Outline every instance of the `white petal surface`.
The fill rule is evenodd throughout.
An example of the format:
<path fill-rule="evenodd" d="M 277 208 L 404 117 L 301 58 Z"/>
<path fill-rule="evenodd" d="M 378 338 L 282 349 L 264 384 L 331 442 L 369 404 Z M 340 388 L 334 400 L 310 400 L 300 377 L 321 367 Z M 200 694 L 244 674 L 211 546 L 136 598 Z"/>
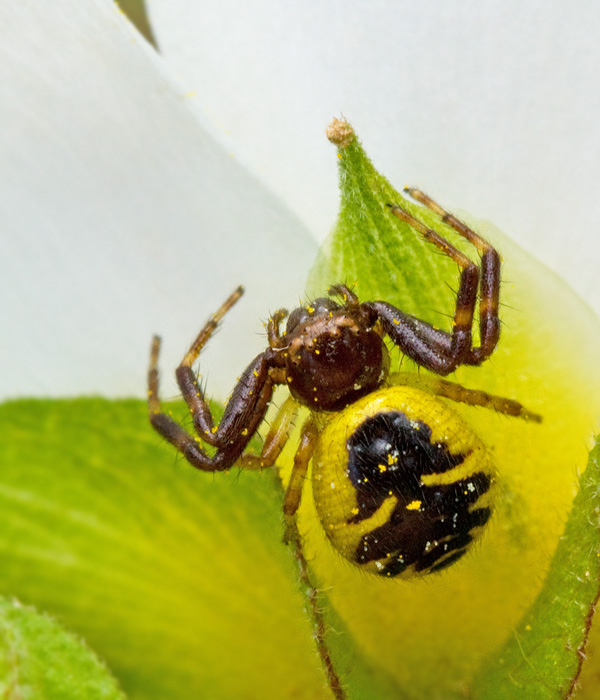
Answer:
<path fill-rule="evenodd" d="M 600 6 L 596 3 L 548 3 L 541 0 L 493 2 L 450 0 L 446 2 L 311 0 L 299 3 L 187 0 L 147 0 L 159 46 L 190 88 L 200 92 L 205 110 L 232 135 L 240 152 L 321 238 L 332 224 L 337 206 L 336 181 L 331 152 L 321 133 L 332 116 L 342 113 L 353 123 L 377 167 L 397 185 L 417 184 L 448 205 L 461 208 L 480 218 L 488 218 L 561 274 L 596 310 L 600 309 L 600 279 L 595 271 L 600 261 L 600 201 L 596 193 L 600 175 L 600 42 Z"/>
<path fill-rule="evenodd" d="M 261 321 L 275 306 L 296 301 L 317 245 L 297 218 L 220 146 L 179 83 L 111 1 L 55 0 L 51 10 L 40 0 L 25 3 L 4 3 L 0 8 L 0 275 L 2 295 L 1 395 L 144 394 L 146 364 L 151 333 L 162 332 L 165 340 L 162 368 L 174 368 L 202 323 L 234 287 L 243 282 L 248 291 L 208 350 L 205 365 L 213 394 L 224 396 L 235 376 L 263 345 Z M 165 383 L 164 395 L 175 394 L 174 383 Z"/>

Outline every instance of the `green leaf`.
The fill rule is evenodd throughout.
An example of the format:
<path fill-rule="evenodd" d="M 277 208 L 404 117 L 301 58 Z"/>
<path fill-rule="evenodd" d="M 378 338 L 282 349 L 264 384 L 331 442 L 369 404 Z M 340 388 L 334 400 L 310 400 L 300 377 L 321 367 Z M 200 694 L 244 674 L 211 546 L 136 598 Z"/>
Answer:
<path fill-rule="evenodd" d="M 600 589 L 600 441 L 591 453 L 587 469 L 580 479 L 579 491 L 573 502 L 572 510 L 563 536 L 560 540 L 543 588 L 534 604 L 511 635 L 506 645 L 485 664 L 475 679 L 474 687 L 476 700 L 541 700 L 572 697 L 586 656 L 587 641 Z"/>
<path fill-rule="evenodd" d="M 81 640 L 65 630 L 48 616 L 22 605 L 15 600 L 0 599 L 0 696 L 6 700 L 108 700 L 124 700 L 124 696 L 106 668 Z"/>
<path fill-rule="evenodd" d="M 150 430 L 143 402 L 91 400 L 10 402 L 0 407 L 0 555 L 2 564 L 1 590 L 56 615 L 103 656 L 130 698 L 171 700 L 182 697 L 239 698 L 331 698 L 314 642 L 331 662 L 349 700 L 464 698 L 482 661 L 501 649 L 539 594 L 572 505 L 578 471 L 583 469 L 600 410 L 599 321 L 560 280 L 487 224 L 465 217 L 503 253 L 502 336 L 498 350 L 482 367 L 461 368 L 453 378 L 463 385 L 514 398 L 545 417 L 541 426 L 469 406 L 455 406 L 494 454 L 500 488 L 495 515 L 473 551 L 448 570 L 421 580 L 387 580 L 361 572 L 332 549 L 317 518 L 308 481 L 297 518 L 309 579 L 298 579 L 298 552 L 282 544 L 281 488 L 274 474 L 235 470 L 213 475 L 194 471 Z M 458 273 L 455 265 L 391 215 L 386 205 L 402 198 L 374 169 L 354 137 L 339 147 L 342 204 L 340 220 L 310 277 L 309 294 L 321 297 L 332 282 L 355 282 L 360 299 L 384 299 L 443 328 L 449 328 Z M 413 214 L 456 242 L 456 236 L 430 213 L 409 202 Z M 291 440 L 282 455 L 281 464 L 291 464 L 297 441 Z M 187 408 L 171 405 L 175 418 L 189 426 Z M 573 651 L 564 651 L 566 674 L 572 674 Z"/>
<path fill-rule="evenodd" d="M 312 502 L 305 498 L 299 514 L 299 526 L 315 580 L 328 592 L 328 607 L 346 623 L 346 653 L 337 655 L 338 640 L 331 636 L 334 664 L 342 665 L 349 649 L 378 675 L 392 680 L 404 698 L 461 697 L 468 691 L 480 663 L 501 647 L 538 596 L 572 504 L 578 470 L 583 471 L 600 411 L 600 374 L 597 358 L 600 336 L 599 320 L 561 281 L 489 224 L 464 215 L 460 216 L 498 247 L 503 257 L 502 332 L 498 349 L 482 367 L 462 367 L 450 378 L 462 385 L 518 400 L 528 408 L 543 415 L 543 424 L 537 425 L 474 407 L 453 405 L 475 429 L 494 455 L 500 485 L 495 514 L 481 542 L 462 560 L 444 572 L 415 581 L 386 581 L 357 572 L 332 551 L 317 523 Z M 353 132 L 350 137 L 337 141 L 340 174 L 341 208 L 338 223 L 324 247 L 308 282 L 310 295 L 321 295 L 330 284 L 342 281 L 355 284 L 360 299 L 382 299 L 450 331 L 458 267 L 389 213 L 386 203 L 399 203 L 476 259 L 476 252 L 429 211 L 405 199 L 374 169 Z M 354 691 L 349 677 L 350 697 L 364 697 L 361 690 Z M 404 358 L 402 370 L 415 367 Z M 564 662 L 570 668 L 572 657 L 566 653 Z"/>
<path fill-rule="evenodd" d="M 320 250 L 317 260 L 309 275 L 307 290 L 308 296 L 321 296 L 332 283 L 343 282 L 354 285 L 360 299 L 382 299 L 392 302 L 407 312 L 423 316 L 438 324 L 453 312 L 452 293 L 445 284 L 435 284 L 436 279 L 452 281 L 457 280 L 456 265 L 429 245 L 405 223 L 391 215 L 386 203 L 401 203 L 408 211 L 428 225 L 439 228 L 439 219 L 429 211 L 400 195 L 385 178 L 375 170 L 357 138 L 353 137 L 338 148 L 339 181 L 340 187 L 340 210 L 335 228 Z M 457 237 L 447 226 L 442 229 L 455 242 Z M 346 122 L 335 121 L 334 126 L 341 129 Z"/>
<path fill-rule="evenodd" d="M 232 471 L 228 474 L 201 474 L 182 461 L 150 428 L 144 402 L 80 399 L 67 401 L 13 401 L 0 406 L 0 560 L 2 564 L 0 592 L 18 597 L 58 616 L 104 658 L 130 698 L 172 700 L 176 698 L 328 698 L 300 593 L 297 589 L 295 566 L 289 548 L 282 544 L 281 491 L 271 472 Z M 188 420 L 187 409 L 178 404 L 170 409 L 185 424 Z"/>

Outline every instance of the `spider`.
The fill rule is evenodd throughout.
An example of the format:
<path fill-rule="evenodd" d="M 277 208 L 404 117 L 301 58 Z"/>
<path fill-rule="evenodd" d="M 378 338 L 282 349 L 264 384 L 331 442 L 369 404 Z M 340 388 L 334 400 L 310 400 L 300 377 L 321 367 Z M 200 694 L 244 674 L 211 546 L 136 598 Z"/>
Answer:
<path fill-rule="evenodd" d="M 153 338 L 148 383 L 149 418 L 153 427 L 197 469 L 211 472 L 231 469 L 273 467 L 291 433 L 300 406 L 311 409 L 302 427 L 283 504 L 284 515 L 291 518 L 298 509 L 309 464 L 316 508 L 328 538 L 341 555 L 364 570 L 387 577 L 420 575 L 444 569 L 462 557 L 491 516 L 496 473 L 489 452 L 467 423 L 440 397 L 539 422 L 542 418 L 512 400 L 469 389 L 434 376 L 427 377 L 408 373 L 389 375 L 389 359 L 384 337 L 388 337 L 404 354 L 435 375 L 446 376 L 461 365 L 480 365 L 492 354 L 499 340 L 500 255 L 487 241 L 416 188 L 405 190 L 472 244 L 481 257 L 479 266 L 435 231 L 422 224 L 399 205 L 389 204 L 389 210 L 458 264 L 460 272 L 452 332 L 442 331 L 384 301 L 362 301 L 343 283 L 330 287 L 329 294 L 288 312 L 280 308 L 267 323 L 268 347 L 249 364 L 234 388 L 218 426 L 192 367 L 218 324 L 245 291 L 239 286 L 203 327 L 175 371 L 178 384 L 190 410 L 198 440 L 160 410 L 157 367 L 161 339 Z M 258 456 L 245 451 L 263 421 L 276 385 L 287 385 L 290 395 L 274 418 Z M 472 326 L 479 296 L 479 345 L 473 345 Z M 215 448 L 212 456 L 201 446 L 201 441 Z"/>

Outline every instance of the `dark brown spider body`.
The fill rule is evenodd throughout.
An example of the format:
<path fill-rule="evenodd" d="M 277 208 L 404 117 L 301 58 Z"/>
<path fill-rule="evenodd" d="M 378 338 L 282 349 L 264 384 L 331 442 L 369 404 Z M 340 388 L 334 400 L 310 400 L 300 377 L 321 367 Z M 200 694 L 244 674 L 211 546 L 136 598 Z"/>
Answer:
<path fill-rule="evenodd" d="M 286 360 L 286 379 L 290 392 L 295 399 L 313 410 L 337 411 L 376 389 L 387 374 L 389 366 L 388 352 L 383 341 L 381 328 L 377 321 L 377 314 L 358 302 L 357 298 L 344 287 L 333 289 L 341 294 L 347 302 L 342 306 L 327 298 L 320 298 L 308 305 L 294 310 L 288 318 L 282 351 Z"/>
<path fill-rule="evenodd" d="M 329 295 L 294 309 L 290 314 L 280 308 L 267 323 L 268 346 L 246 367 L 235 387 L 217 425 L 193 366 L 221 319 L 243 294 L 243 287 L 238 287 L 203 327 L 175 372 L 177 381 L 192 415 L 196 439 L 160 409 L 157 365 L 160 339 L 154 338 L 148 381 L 149 415 L 153 427 L 197 469 L 215 472 L 233 467 L 262 468 L 274 465 L 290 435 L 301 404 L 312 410 L 302 427 L 283 506 L 284 515 L 292 516 L 298 508 L 309 464 L 313 459 L 313 491 L 320 519 L 332 543 L 347 559 L 377 574 L 392 576 L 440 570 L 460 558 L 490 516 L 494 472 L 490 456 L 466 424 L 434 395 L 539 422 L 542 418 L 512 400 L 469 389 L 439 379 L 462 365 L 481 365 L 494 350 L 499 339 L 500 256 L 488 242 L 417 189 L 408 191 L 478 250 L 477 263 L 399 206 L 389 205 L 391 213 L 404 221 L 458 265 L 460 272 L 452 329 L 443 331 L 383 300 L 361 302 L 344 284 L 330 288 Z M 291 394 L 272 421 L 259 456 L 246 453 L 248 444 L 263 422 L 277 385 L 287 385 Z M 439 377 L 388 375 L 389 359 L 384 337 L 418 365 Z M 472 328 L 479 301 L 479 343 L 474 345 Z M 215 449 L 206 451 L 203 442 Z"/>

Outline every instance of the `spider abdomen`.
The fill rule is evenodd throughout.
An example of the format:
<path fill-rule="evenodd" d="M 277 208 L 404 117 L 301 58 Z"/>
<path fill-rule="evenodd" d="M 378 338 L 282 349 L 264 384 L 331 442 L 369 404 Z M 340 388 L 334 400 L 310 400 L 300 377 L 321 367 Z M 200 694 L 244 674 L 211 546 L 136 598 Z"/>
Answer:
<path fill-rule="evenodd" d="M 478 535 L 491 515 L 494 475 L 491 459 L 485 447 L 459 415 L 438 399 L 414 388 L 398 386 L 383 388 L 356 402 L 330 419 L 324 429 L 313 457 L 313 489 L 317 511 L 330 541 L 343 556 L 365 570 L 389 577 L 419 575 L 443 569 L 459 559 Z"/>

